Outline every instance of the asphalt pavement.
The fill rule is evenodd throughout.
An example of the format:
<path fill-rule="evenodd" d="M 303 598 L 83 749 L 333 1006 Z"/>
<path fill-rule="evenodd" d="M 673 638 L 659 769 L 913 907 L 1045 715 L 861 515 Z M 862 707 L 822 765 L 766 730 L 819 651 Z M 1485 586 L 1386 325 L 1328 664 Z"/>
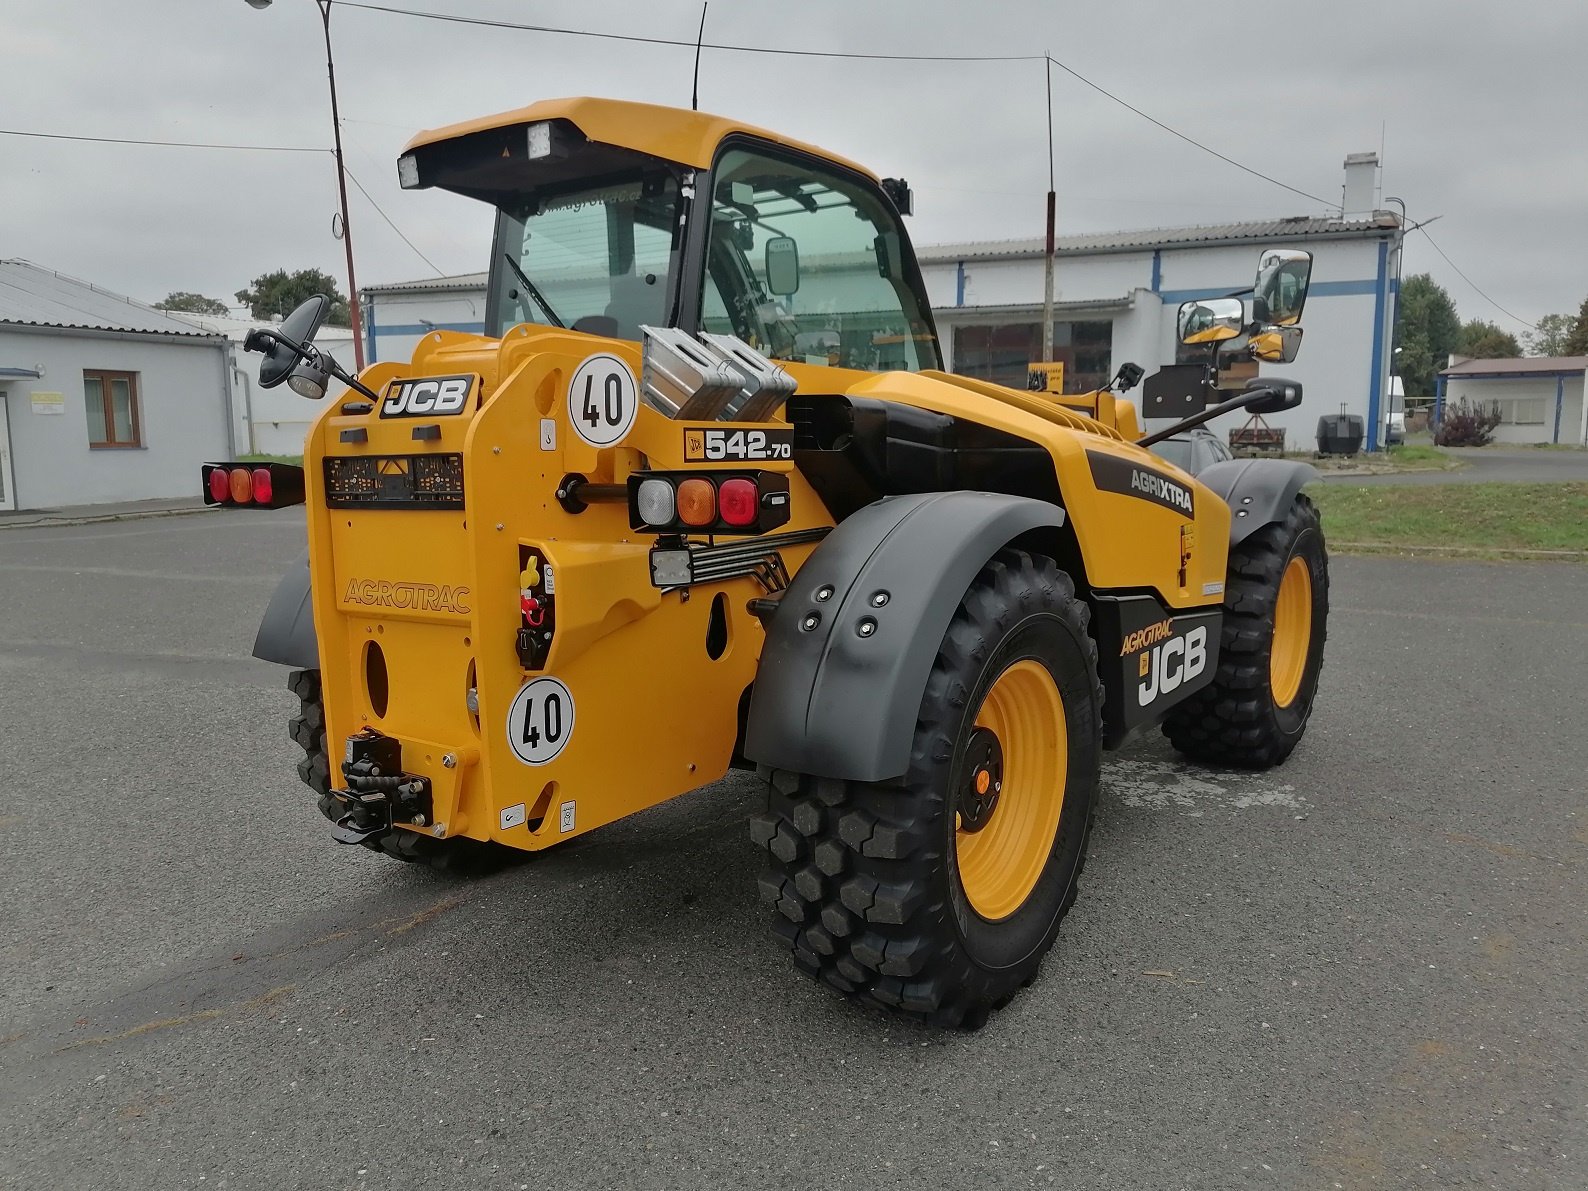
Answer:
<path fill-rule="evenodd" d="M 1588 450 L 1486 447 L 1482 448 L 1445 448 L 1445 452 L 1465 465 L 1460 470 L 1408 472 L 1368 475 L 1321 471 L 1322 479 L 1332 483 L 1374 485 L 1428 485 L 1490 483 L 1553 483 L 1588 482 Z"/>
<path fill-rule="evenodd" d="M 797 975 L 766 936 L 746 822 L 762 798 L 754 778 L 738 775 L 479 882 L 457 883 L 332 841 L 294 773 L 282 671 L 247 655 L 275 577 L 302 547 L 301 513 L 285 509 L 0 533 L 0 772 L 0 1186 L 20 1188 L 501 1188 L 672 1187 L 1579 1188 L 1588 1184 L 1588 959 L 1582 946 L 1588 894 L 1588 722 L 1581 666 L 1588 653 L 1588 575 L 1578 566 L 1336 558 L 1328 660 L 1309 736 L 1287 765 L 1266 775 L 1209 771 L 1181 764 L 1154 734 L 1110 760 L 1084 887 L 1039 980 L 976 1034 L 929 1031 L 848 1005 Z"/>

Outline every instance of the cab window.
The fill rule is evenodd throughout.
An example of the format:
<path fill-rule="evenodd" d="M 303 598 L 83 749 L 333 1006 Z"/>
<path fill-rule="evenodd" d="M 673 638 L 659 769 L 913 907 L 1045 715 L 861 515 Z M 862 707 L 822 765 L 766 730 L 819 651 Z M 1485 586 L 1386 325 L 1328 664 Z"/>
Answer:
<path fill-rule="evenodd" d="M 892 206 L 871 185 L 794 160 L 738 148 L 724 152 L 715 168 L 700 321 L 703 330 L 738 336 L 772 359 L 877 371 L 936 368 L 941 365 L 930 318 L 912 285 L 907 243 Z"/>

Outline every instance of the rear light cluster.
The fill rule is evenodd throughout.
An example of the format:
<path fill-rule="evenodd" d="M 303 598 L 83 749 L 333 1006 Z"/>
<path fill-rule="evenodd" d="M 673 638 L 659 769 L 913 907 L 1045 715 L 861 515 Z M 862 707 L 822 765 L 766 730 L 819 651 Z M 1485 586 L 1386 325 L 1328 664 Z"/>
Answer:
<path fill-rule="evenodd" d="M 281 508 L 304 503 L 304 473 L 300 467 L 285 464 L 217 463 L 202 465 L 201 472 L 205 504 L 239 507 Z"/>
<path fill-rule="evenodd" d="M 689 472 L 679 473 L 648 472 L 631 475 L 627 481 L 631 528 L 656 532 L 737 533 L 763 533 L 787 523 L 790 513 L 790 500 L 787 476 L 776 472 L 713 473 Z"/>

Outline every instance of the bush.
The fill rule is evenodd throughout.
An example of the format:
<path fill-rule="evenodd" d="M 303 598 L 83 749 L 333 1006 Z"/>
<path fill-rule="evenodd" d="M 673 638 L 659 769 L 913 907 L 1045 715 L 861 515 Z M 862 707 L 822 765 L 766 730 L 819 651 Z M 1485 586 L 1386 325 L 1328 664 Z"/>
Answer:
<path fill-rule="evenodd" d="M 1456 405 L 1447 407 L 1434 433 L 1434 444 L 1443 447 L 1476 447 L 1486 445 L 1492 441 L 1493 432 L 1501 420 L 1498 403 L 1492 401 L 1488 406 L 1462 398 Z"/>

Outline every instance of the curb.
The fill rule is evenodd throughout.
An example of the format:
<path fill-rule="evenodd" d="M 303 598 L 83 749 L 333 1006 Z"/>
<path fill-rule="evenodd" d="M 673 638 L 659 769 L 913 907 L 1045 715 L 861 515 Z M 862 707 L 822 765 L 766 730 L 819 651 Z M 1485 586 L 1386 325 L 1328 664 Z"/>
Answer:
<path fill-rule="evenodd" d="M 1331 542 L 1327 543 L 1329 550 L 1343 553 L 1408 555 L 1429 554 L 1447 555 L 1457 559 L 1574 562 L 1588 563 L 1588 551 L 1560 550 L 1529 548 L 1447 546 L 1421 543 L 1365 542 Z"/>
<path fill-rule="evenodd" d="M 207 507 L 164 509 L 112 513 L 71 517 L 58 517 L 48 516 L 35 520 L 18 522 L 0 521 L 0 531 L 65 527 L 112 522 L 194 515 L 212 511 Z"/>

